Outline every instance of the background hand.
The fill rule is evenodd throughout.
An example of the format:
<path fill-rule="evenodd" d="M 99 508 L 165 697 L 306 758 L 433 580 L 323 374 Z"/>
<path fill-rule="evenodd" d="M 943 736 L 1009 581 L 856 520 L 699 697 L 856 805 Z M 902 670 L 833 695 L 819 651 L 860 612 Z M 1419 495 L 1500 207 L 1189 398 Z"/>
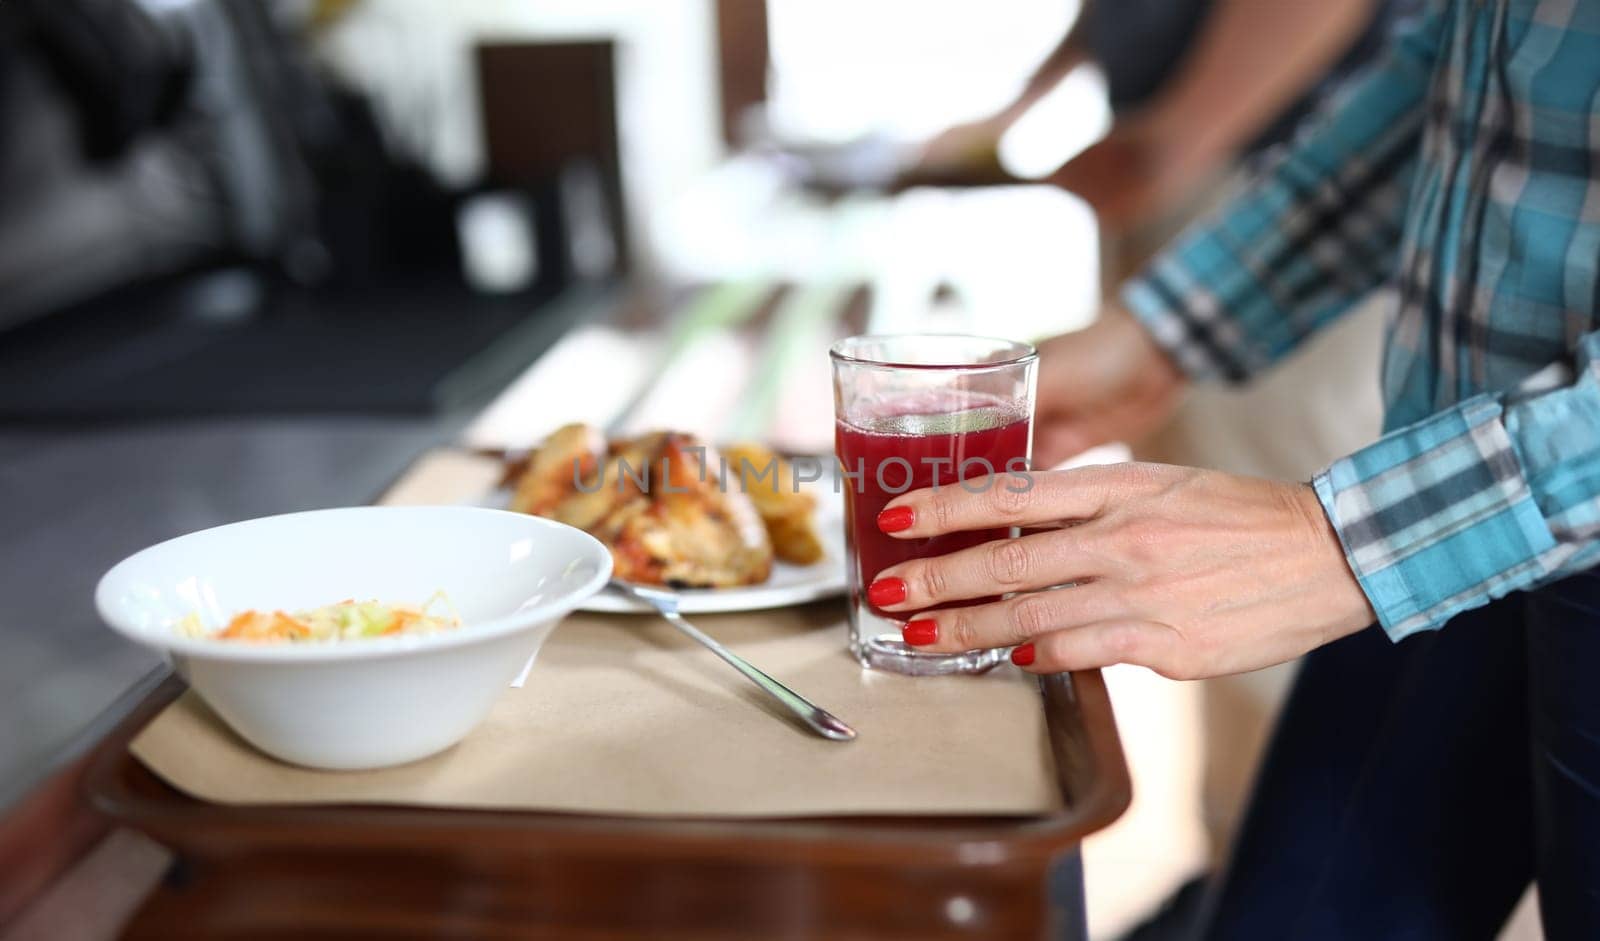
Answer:
<path fill-rule="evenodd" d="M 1091 205 L 1103 230 L 1111 232 L 1126 232 L 1165 207 L 1172 194 L 1173 184 L 1154 159 L 1150 149 L 1136 134 L 1114 130 L 1110 135 L 1091 145 L 1065 163 L 1048 177 L 1048 182 L 1078 195 Z"/>
<path fill-rule="evenodd" d="M 952 126 L 929 139 L 922 147 L 917 168 L 931 175 L 957 175 L 961 170 L 977 165 L 987 168 L 998 163 L 997 151 L 999 139 L 1009 124 L 1009 116 L 1001 115 Z"/>
<path fill-rule="evenodd" d="M 1157 429 L 1177 406 L 1187 382 L 1180 371 L 1129 312 L 1111 307 L 1090 327 L 1041 342 L 1034 436 L 1034 466 L 1048 468 L 1092 446 L 1114 441 L 1134 441 Z"/>

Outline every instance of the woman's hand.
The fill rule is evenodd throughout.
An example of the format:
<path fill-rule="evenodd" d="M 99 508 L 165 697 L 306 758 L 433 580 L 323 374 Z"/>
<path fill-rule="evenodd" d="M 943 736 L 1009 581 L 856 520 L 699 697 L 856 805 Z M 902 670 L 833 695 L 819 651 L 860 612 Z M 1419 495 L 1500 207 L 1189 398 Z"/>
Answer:
<path fill-rule="evenodd" d="M 992 478 L 981 493 L 954 486 L 908 493 L 890 503 L 883 522 L 898 526 L 907 514 L 887 515 L 896 508 L 910 507 L 911 521 L 892 535 L 908 539 L 999 526 L 1062 528 L 993 542 L 942 557 L 902 563 L 878 574 L 871 593 L 892 598 L 903 590 L 887 579 L 903 579 L 904 601 L 880 606 L 885 611 L 916 612 L 969 599 L 1021 592 L 1005 601 L 918 614 L 905 628 L 906 641 L 929 651 L 950 652 L 1018 645 L 1012 660 L 1035 673 L 1051 673 L 1127 662 L 1143 665 L 1171 678 L 1196 678 L 1251 670 L 1286 661 L 1372 623 L 1374 614 L 1311 487 L 1166 465 L 1124 464 Z"/>
<path fill-rule="evenodd" d="M 1035 466 L 1050 467 L 1090 447 L 1112 441 L 1135 441 L 1159 427 L 1177 406 L 1187 382 L 1176 366 L 1129 312 L 1111 307 L 1087 328 L 1047 340 L 1039 346 L 1040 358 L 1034 438 Z"/>

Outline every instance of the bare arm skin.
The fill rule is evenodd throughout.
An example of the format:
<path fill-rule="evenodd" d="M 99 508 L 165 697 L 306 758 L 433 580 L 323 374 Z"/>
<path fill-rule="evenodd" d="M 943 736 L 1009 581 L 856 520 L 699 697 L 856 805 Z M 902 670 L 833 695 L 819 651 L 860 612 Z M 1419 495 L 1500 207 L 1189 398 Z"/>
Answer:
<path fill-rule="evenodd" d="M 1185 190 L 1226 163 L 1324 75 L 1359 36 L 1376 10 L 1379 0 L 1219 0 L 1196 44 L 1167 84 L 1145 108 L 1120 120 L 1108 137 L 1062 167 L 1051 180 L 1085 197 L 1100 213 L 1103 224 L 1115 229 L 1134 225 L 1182 195 Z"/>

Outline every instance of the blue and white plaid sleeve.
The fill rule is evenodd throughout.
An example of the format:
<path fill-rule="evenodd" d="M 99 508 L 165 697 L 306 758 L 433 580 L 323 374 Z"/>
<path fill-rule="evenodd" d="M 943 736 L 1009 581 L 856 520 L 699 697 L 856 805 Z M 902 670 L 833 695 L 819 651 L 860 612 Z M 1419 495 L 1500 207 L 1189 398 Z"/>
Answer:
<path fill-rule="evenodd" d="M 1407 192 L 1417 160 L 1427 90 L 1445 14 L 1437 3 L 1397 31 L 1386 57 L 1343 89 L 1290 146 L 1270 160 L 1245 194 L 1188 232 L 1122 291 L 1123 302 L 1186 373 L 1196 379 L 1222 378 L 1240 382 L 1276 361 L 1310 334 L 1343 313 L 1395 272 Z"/>
<path fill-rule="evenodd" d="M 1579 341 L 1576 382 L 1525 399 L 1510 395 L 1478 395 L 1416 424 L 1392 432 L 1375 443 L 1336 462 L 1312 481 L 1344 548 L 1348 560 L 1390 637 L 1397 640 L 1416 631 L 1441 628 L 1453 615 L 1518 590 L 1596 566 L 1600 556 L 1600 333 L 1590 333 Z"/>

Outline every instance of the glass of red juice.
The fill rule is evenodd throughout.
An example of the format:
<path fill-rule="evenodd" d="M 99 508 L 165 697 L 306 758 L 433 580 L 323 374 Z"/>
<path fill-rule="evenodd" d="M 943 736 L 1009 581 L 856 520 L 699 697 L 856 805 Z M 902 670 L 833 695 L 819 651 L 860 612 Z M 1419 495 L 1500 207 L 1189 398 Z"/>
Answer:
<path fill-rule="evenodd" d="M 1004 649 L 945 654 L 916 650 L 902 641 L 902 627 L 921 612 L 883 612 L 867 602 L 866 588 L 883 570 L 906 560 L 936 556 L 1018 534 L 1006 526 L 909 540 L 884 534 L 876 526 L 877 515 L 898 495 L 927 487 L 961 487 L 975 493 L 991 487 L 1023 487 L 1030 454 L 1037 356 L 1031 345 L 993 338 L 941 335 L 859 336 L 840 341 L 831 347 L 836 411 L 837 486 L 845 501 L 851 651 L 864 667 L 917 675 L 984 672 L 1006 659 Z M 980 604 L 993 598 L 962 601 L 962 605 Z"/>

